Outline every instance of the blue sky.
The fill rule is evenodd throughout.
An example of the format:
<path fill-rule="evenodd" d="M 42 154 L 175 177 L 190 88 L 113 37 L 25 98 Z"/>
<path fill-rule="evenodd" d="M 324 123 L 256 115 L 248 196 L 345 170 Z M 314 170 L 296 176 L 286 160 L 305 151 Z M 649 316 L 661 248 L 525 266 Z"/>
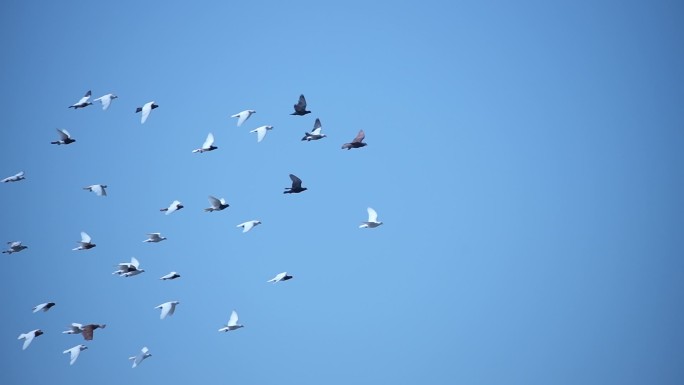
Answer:
<path fill-rule="evenodd" d="M 0 28 L 5 55 L 2 62 L 0 178 L 25 170 L 27 180 L 0 185 L 1 242 L 22 240 L 30 249 L 4 256 L 6 274 L 0 282 L 4 315 L 0 331 L 1 383 L 148 383 L 347 384 L 408 383 L 453 384 L 681 384 L 684 378 L 682 203 L 684 67 L 680 2 L 556 1 L 482 1 L 386 3 L 262 2 L 192 4 L 171 2 L 97 2 L 43 3 L 11 1 L 2 4 Z M 61 351 L 83 342 L 81 337 L 61 334 L 71 322 L 105 324 L 73 367 Z M 96 97 L 112 92 L 119 96 L 106 112 L 96 105 L 75 111 L 68 108 L 88 90 Z M 111 275 L 115 265 L 136 256 L 147 272 L 127 279 Z M 245 328 L 224 335 L 217 332 L 235 308 Z M 299 141 L 320 117 L 327 138 L 311 143 Z M 25 352 L 15 336 L 38 327 L 45 331 Z M 226 198 L 231 207 L 221 212 L 204 213 L 208 195 Z M 370 205 L 385 224 L 377 229 L 358 229 Z M 181 301 L 175 315 L 162 321 L 154 307 L 169 300 Z M 78 142 L 67 146 L 50 146 L 58 128 L 67 128 Z M 292 172 L 309 188 L 302 194 L 282 195 Z M 147 345 L 153 356 L 133 371 L 126 360 Z M 143 126 L 134 109 L 153 99 L 159 106 Z M 81 230 L 89 233 L 98 247 L 88 251 L 73 251 Z M 288 115 L 302 92 L 312 113 L 303 117 Z M 368 146 L 358 150 L 340 150 L 363 128 Z M 217 151 L 193 155 L 210 131 L 216 138 Z M 108 184 L 108 197 L 98 197 L 81 189 L 93 183 Z M 245 109 L 258 111 L 240 128 L 230 116 Z M 260 144 L 250 130 L 266 123 L 275 127 Z M 167 217 L 158 211 L 178 198 L 186 208 Z M 245 235 L 235 225 L 253 218 L 264 223 Z M 58 303 L 49 313 L 32 314 L 31 307 L 48 300 Z M 264 281 L 285 270 L 295 279 L 272 286 Z M 143 243 L 147 232 L 160 232 L 169 239 L 159 244 Z M 165 283 L 157 279 L 175 269 L 183 278 Z"/>

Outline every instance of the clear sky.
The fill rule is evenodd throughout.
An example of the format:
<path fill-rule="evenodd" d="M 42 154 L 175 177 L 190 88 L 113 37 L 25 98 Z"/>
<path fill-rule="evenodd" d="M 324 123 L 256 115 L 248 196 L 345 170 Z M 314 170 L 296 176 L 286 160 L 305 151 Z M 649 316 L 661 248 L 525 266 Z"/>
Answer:
<path fill-rule="evenodd" d="M 684 384 L 683 148 L 684 144 L 684 7 L 680 1 L 455 1 L 451 2 L 283 1 L 160 2 L 120 1 L 39 2 L 11 0 L 0 4 L 1 72 L 0 179 L 25 170 L 25 181 L 0 185 L 1 242 L 21 240 L 30 248 L 3 259 L 0 384 L 74 383 L 259 384 Z M 81 337 L 61 334 L 69 323 L 107 323 L 72 367 L 62 351 L 85 341 Z M 80 110 L 67 109 L 89 89 L 95 98 L 111 92 L 119 96 L 105 112 L 97 104 Z M 147 272 L 129 279 L 112 275 L 114 266 L 135 256 Z M 225 198 L 231 206 L 222 212 L 204 213 L 208 194 Z M 314 142 L 299 141 L 320 117 L 327 138 Z M 38 327 L 45 332 L 24 352 L 16 336 Z M 385 224 L 375 229 L 358 229 L 371 205 Z M 309 188 L 302 194 L 282 195 L 292 172 Z M 245 328 L 223 334 L 218 332 L 235 308 Z M 181 301 L 174 315 L 162 321 L 154 307 L 169 300 Z M 368 147 L 346 151 L 339 148 L 364 128 Z M 153 99 L 159 106 L 143 126 L 134 109 Z M 312 113 L 302 117 L 288 115 L 302 92 Z M 90 233 L 97 248 L 74 252 L 81 230 Z M 56 128 L 69 129 L 77 143 L 55 147 Z M 153 355 L 134 370 L 128 359 L 145 345 Z M 193 155 L 211 131 L 219 150 Z M 240 128 L 230 115 L 246 109 L 258 111 Z M 81 187 L 99 183 L 108 185 L 108 197 L 98 197 Z M 253 218 L 264 223 L 244 235 L 235 225 Z M 250 130 L 262 125 L 275 127 L 260 144 Z M 178 199 L 186 206 L 169 217 L 158 211 Z M 160 232 L 169 239 L 158 244 L 142 243 L 148 232 Z M 32 314 L 31 307 L 50 300 L 58 304 L 47 313 Z M 283 270 L 295 279 L 273 285 L 265 282 Z M 158 279 L 173 269 L 183 276 L 172 282 Z"/>

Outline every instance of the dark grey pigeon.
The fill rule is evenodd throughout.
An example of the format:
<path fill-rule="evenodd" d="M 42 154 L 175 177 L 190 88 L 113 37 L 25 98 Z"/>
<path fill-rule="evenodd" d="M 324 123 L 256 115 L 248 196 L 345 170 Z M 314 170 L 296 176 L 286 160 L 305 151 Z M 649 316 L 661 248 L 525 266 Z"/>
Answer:
<path fill-rule="evenodd" d="M 60 145 L 64 144 L 67 145 L 76 141 L 75 139 L 72 139 L 68 131 L 64 129 L 57 129 L 57 131 L 60 136 L 60 140 L 51 142 L 51 144 L 55 144 Z"/>
<path fill-rule="evenodd" d="M 290 115 L 295 115 L 302 116 L 307 114 L 311 112 L 306 110 L 307 104 L 306 100 L 303 94 L 299 97 L 298 103 L 294 105 L 294 109 L 296 111 Z"/>
<path fill-rule="evenodd" d="M 304 191 L 308 189 L 307 188 L 300 186 L 302 185 L 302 181 L 296 176 L 292 174 L 289 174 L 289 176 L 292 181 L 292 186 L 288 188 L 286 186 L 284 193 L 284 194 L 299 193 Z"/>
<path fill-rule="evenodd" d="M 365 146 L 368 144 L 363 142 L 364 138 L 365 138 L 365 134 L 363 130 L 360 130 L 359 132 L 352 142 L 343 144 L 341 148 L 349 150 L 353 148 L 360 148 Z"/>
<path fill-rule="evenodd" d="M 83 108 L 87 106 L 92 104 L 93 103 L 88 101 L 91 96 L 91 91 L 89 90 L 78 102 L 68 107 L 68 108 L 72 108 L 76 109 Z"/>
<path fill-rule="evenodd" d="M 92 340 L 93 338 L 93 333 L 95 329 L 101 328 L 105 328 L 107 326 L 104 324 L 89 324 L 82 327 L 82 334 L 85 340 Z"/>
<path fill-rule="evenodd" d="M 314 128 L 311 133 L 305 133 L 305 137 L 304 137 L 300 140 L 305 141 L 318 140 L 326 137 L 326 135 L 321 133 L 322 126 L 321 125 L 320 119 L 317 118 L 315 121 Z"/>

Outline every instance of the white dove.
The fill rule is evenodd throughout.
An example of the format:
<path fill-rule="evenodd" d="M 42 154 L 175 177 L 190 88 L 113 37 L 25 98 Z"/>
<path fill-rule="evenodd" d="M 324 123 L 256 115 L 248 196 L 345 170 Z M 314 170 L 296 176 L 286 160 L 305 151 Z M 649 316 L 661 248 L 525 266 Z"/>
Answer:
<path fill-rule="evenodd" d="M 16 182 L 25 179 L 23 170 L 20 172 L 12 176 L 7 177 L 1 180 L 2 183 L 12 182 Z"/>
<path fill-rule="evenodd" d="M 24 339 L 24 341 L 22 349 L 23 350 L 27 349 L 29 345 L 30 345 L 34 338 L 43 334 L 44 334 L 42 330 L 38 329 L 37 329 L 24 333 L 23 333 L 18 336 L 18 339 Z"/>
<path fill-rule="evenodd" d="M 166 215 L 168 215 L 174 212 L 183 208 L 184 208 L 180 201 L 176 200 L 174 200 L 168 208 L 159 209 L 161 210 L 159 211 L 164 211 Z"/>
<path fill-rule="evenodd" d="M 107 192 L 106 191 L 107 185 L 97 184 L 93 185 L 92 185 L 84 187 L 83 189 L 86 190 L 90 191 L 94 193 L 98 196 L 107 196 Z"/>
<path fill-rule="evenodd" d="M 128 277 L 137 275 L 146 271 L 139 268 L 139 261 L 135 257 L 131 257 L 131 262 L 126 262 L 118 264 L 118 269 L 111 274 L 117 274 L 124 277 Z"/>
<path fill-rule="evenodd" d="M 254 227 L 262 223 L 258 220 L 252 220 L 237 225 L 236 227 L 242 227 L 243 229 L 243 231 L 241 232 L 245 233 L 249 231 Z"/>
<path fill-rule="evenodd" d="M 362 222 L 362 224 L 358 227 L 361 228 L 375 228 L 383 224 L 383 222 L 377 220 L 377 215 L 376 211 L 372 208 L 368 207 L 367 209 L 368 213 L 368 221 L 366 222 Z"/>
<path fill-rule="evenodd" d="M 2 251 L 2 253 L 11 254 L 17 252 L 19 252 L 29 247 L 21 244 L 23 243 L 19 241 L 11 241 L 6 243 L 9 245 L 9 249 Z"/>
<path fill-rule="evenodd" d="M 293 278 L 293 276 L 289 275 L 287 275 L 287 272 L 284 272 L 277 274 L 275 277 L 267 281 L 268 282 L 276 283 L 281 281 L 285 281 Z"/>
<path fill-rule="evenodd" d="M 246 110 L 233 115 L 231 115 L 231 117 L 236 118 L 238 118 L 237 125 L 239 127 L 253 114 L 257 112 L 254 110 Z"/>
<path fill-rule="evenodd" d="M 138 355 L 129 357 L 129 360 L 133 360 L 132 368 L 136 368 L 143 360 L 151 356 L 147 347 L 143 347 Z"/>
<path fill-rule="evenodd" d="M 208 196 L 209 201 L 211 205 L 212 206 L 203 210 L 206 212 L 220 211 L 230 206 L 226 202 L 224 198 L 219 199 L 215 197 L 211 196 Z"/>
<path fill-rule="evenodd" d="M 55 303 L 53 302 L 46 302 L 33 307 L 33 313 L 35 313 L 41 311 L 46 312 L 54 306 L 55 306 Z"/>
<path fill-rule="evenodd" d="M 114 99 L 119 98 L 115 95 L 110 93 L 102 96 L 93 100 L 94 101 L 100 101 L 102 105 L 102 110 L 107 110 Z"/>
<path fill-rule="evenodd" d="M 176 272 L 174 271 L 171 272 L 161 277 L 160 280 L 171 280 L 182 277 Z"/>
<path fill-rule="evenodd" d="M 214 137 L 212 133 L 209 133 L 203 144 L 201 148 L 196 149 L 191 152 L 196 153 L 201 153 L 205 152 L 212 151 L 219 148 L 213 145 L 214 141 Z"/>
<path fill-rule="evenodd" d="M 244 327 L 244 325 L 237 324 L 238 320 L 238 316 L 237 311 L 233 310 L 229 319 L 228 323 L 223 327 L 218 330 L 220 332 L 226 332 L 238 329 Z"/>
<path fill-rule="evenodd" d="M 82 351 L 89 348 L 88 347 L 84 345 L 80 344 L 73 347 L 64 351 L 63 354 L 71 353 L 70 354 L 70 365 L 72 365 L 75 363 L 79 356 L 81 351 Z"/>
<path fill-rule="evenodd" d="M 72 323 L 69 327 L 69 329 L 65 331 L 61 332 L 64 334 L 81 334 L 83 331 L 83 325 L 79 323 Z"/>
<path fill-rule="evenodd" d="M 160 319 L 164 319 L 168 314 L 169 316 L 173 315 L 176 307 L 179 303 L 179 301 L 170 301 L 159 305 L 154 308 L 159 309 L 161 309 Z"/>
<path fill-rule="evenodd" d="M 92 94 L 90 90 L 77 102 L 67 108 L 72 108 L 77 109 L 87 107 L 87 106 L 92 104 L 92 102 L 88 102 Z"/>
<path fill-rule="evenodd" d="M 83 232 L 81 232 L 81 240 L 79 243 L 80 245 L 72 250 L 76 251 L 77 250 L 87 250 L 92 248 L 96 246 L 97 245 L 91 242 L 91 238 L 87 233 Z"/>
<path fill-rule="evenodd" d="M 145 123 L 152 110 L 159 107 L 154 101 L 152 101 L 143 105 L 143 107 L 137 107 L 136 112 L 136 113 L 141 112 L 142 112 L 141 120 L 141 124 Z"/>
<path fill-rule="evenodd" d="M 250 133 L 257 133 L 257 142 L 261 142 L 264 138 L 268 130 L 272 130 L 273 126 L 268 125 L 264 125 L 250 131 Z"/>
<path fill-rule="evenodd" d="M 166 237 L 161 236 L 161 234 L 159 233 L 148 233 L 148 239 L 144 240 L 143 242 L 153 243 L 157 243 L 167 239 Z"/>

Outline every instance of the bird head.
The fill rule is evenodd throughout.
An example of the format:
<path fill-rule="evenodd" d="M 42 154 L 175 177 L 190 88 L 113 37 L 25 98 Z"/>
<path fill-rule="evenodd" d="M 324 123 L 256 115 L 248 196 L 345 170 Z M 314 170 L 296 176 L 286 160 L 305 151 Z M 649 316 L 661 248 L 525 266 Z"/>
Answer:
<path fill-rule="evenodd" d="M 45 333 L 41 330 L 39 329 L 37 330 L 36 330 L 34 334 L 36 337 L 41 335 Z"/>
<path fill-rule="evenodd" d="M 152 102 L 151 109 L 155 109 L 159 107 L 160 106 L 154 103 L 156 102 Z"/>

